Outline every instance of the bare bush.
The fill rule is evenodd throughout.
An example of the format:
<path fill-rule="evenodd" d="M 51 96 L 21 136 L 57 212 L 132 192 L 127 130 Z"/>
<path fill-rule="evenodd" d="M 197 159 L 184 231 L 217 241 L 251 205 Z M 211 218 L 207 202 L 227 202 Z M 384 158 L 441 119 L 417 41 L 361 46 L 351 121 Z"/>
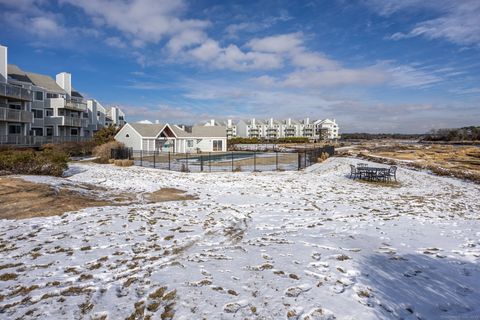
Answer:
<path fill-rule="evenodd" d="M 93 155 L 97 158 L 95 162 L 102 163 L 109 163 L 109 161 L 111 157 L 111 150 L 113 149 L 120 148 L 124 147 L 124 144 L 116 141 L 112 141 L 107 143 L 106 143 L 96 147 L 93 150 Z"/>

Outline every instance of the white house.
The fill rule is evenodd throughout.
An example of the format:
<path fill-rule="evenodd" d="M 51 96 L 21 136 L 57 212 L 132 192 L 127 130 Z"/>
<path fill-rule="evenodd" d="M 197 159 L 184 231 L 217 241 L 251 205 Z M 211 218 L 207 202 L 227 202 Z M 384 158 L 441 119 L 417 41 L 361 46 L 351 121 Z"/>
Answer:
<path fill-rule="evenodd" d="M 150 124 L 146 123 L 126 123 L 116 135 L 114 139 L 137 151 L 151 151 L 168 152 L 183 153 L 187 152 L 191 153 L 202 152 L 223 152 L 227 150 L 227 145 L 226 128 L 219 126 L 194 126 L 191 132 L 187 132 L 178 126 L 174 125 L 154 123 Z"/>
<path fill-rule="evenodd" d="M 336 119 L 331 120 L 329 119 L 325 119 L 323 120 L 318 120 L 314 122 L 315 128 L 315 135 L 320 138 L 324 138 L 332 140 L 334 139 L 338 139 L 339 137 L 339 129 L 338 125 L 335 120 Z"/>

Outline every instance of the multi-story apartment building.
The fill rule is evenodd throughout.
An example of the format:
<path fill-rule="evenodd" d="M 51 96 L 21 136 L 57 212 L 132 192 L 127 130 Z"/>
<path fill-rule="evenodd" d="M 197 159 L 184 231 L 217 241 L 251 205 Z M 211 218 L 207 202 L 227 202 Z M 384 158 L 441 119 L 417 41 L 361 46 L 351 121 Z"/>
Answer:
<path fill-rule="evenodd" d="M 33 98 L 33 93 L 31 89 L 23 86 L 20 84 L 16 84 L 9 81 L 8 73 L 7 54 L 7 48 L 0 46 L 0 143 L 15 143 L 28 134 L 31 128 L 31 125 L 33 121 L 33 113 L 31 109 L 31 102 Z"/>
<path fill-rule="evenodd" d="M 124 112 L 118 107 L 116 106 L 111 106 L 106 109 L 106 125 L 111 126 L 120 127 L 126 124 Z"/>
<path fill-rule="evenodd" d="M 338 125 L 335 120 L 336 119 L 331 120 L 329 119 L 325 119 L 323 120 L 318 120 L 314 122 L 315 126 L 315 137 L 318 137 L 318 139 L 324 139 L 331 140 L 338 139 L 339 137 L 339 129 Z"/>
<path fill-rule="evenodd" d="M 87 139 L 102 127 L 107 125 L 107 110 L 97 101 L 93 99 L 88 101 L 77 91 L 72 87 L 72 77 L 70 73 L 62 72 L 56 75 L 55 80 L 49 76 L 25 71 L 14 65 L 8 65 L 8 51 L 6 47 L 0 45 L 0 143 L 35 145 L 49 142 L 78 141 Z M 120 126 L 125 124 L 125 114 L 117 107 L 112 107 L 112 125 Z"/>
<path fill-rule="evenodd" d="M 266 135 L 267 130 L 266 132 L 267 127 L 266 123 L 260 120 L 253 118 L 249 120 L 240 120 L 236 125 L 237 129 L 236 129 L 238 138 L 239 137 L 256 138 L 264 138 Z"/>
<path fill-rule="evenodd" d="M 309 118 L 299 121 L 293 119 L 275 120 L 273 118 L 264 121 L 253 118 L 249 120 L 241 120 L 234 124 L 232 120 L 222 121 L 217 121 L 213 119 L 201 125 L 210 126 L 223 126 L 227 128 L 227 139 L 237 137 L 250 138 L 273 139 L 293 137 L 305 137 L 314 140 L 333 140 L 339 138 L 339 128 L 337 123 L 333 120 L 327 119 L 323 120 L 311 121 Z"/>

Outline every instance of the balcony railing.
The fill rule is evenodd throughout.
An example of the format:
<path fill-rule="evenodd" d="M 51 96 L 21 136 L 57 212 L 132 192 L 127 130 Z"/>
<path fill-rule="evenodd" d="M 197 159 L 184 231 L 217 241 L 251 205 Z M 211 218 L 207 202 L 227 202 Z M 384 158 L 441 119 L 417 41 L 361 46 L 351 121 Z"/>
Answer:
<path fill-rule="evenodd" d="M 63 137 L 53 136 L 32 136 L 12 135 L 4 136 L 0 136 L 0 145 L 5 144 L 25 146 L 38 146 L 49 143 L 77 142 L 89 141 L 91 139 L 87 137 L 75 136 L 67 136 Z"/>
<path fill-rule="evenodd" d="M 0 121 L 17 122 L 27 123 L 31 123 L 33 119 L 33 113 L 29 111 L 12 109 L 4 107 L 0 107 Z"/>
<path fill-rule="evenodd" d="M 65 104 L 65 108 L 77 111 L 81 111 L 83 112 L 87 111 L 87 107 L 86 103 L 80 102 L 70 101 L 66 101 Z"/>
<path fill-rule="evenodd" d="M 57 117 L 46 117 L 45 120 L 45 125 L 57 125 L 62 126 L 81 127 L 87 127 L 88 125 L 88 119 L 76 118 L 77 117 L 59 116 Z"/>
<path fill-rule="evenodd" d="M 27 89 L 16 86 L 6 83 L 0 83 L 0 95 L 1 97 L 5 97 L 10 99 L 14 99 L 26 101 L 32 101 L 33 97 L 33 95 L 32 91 Z"/>

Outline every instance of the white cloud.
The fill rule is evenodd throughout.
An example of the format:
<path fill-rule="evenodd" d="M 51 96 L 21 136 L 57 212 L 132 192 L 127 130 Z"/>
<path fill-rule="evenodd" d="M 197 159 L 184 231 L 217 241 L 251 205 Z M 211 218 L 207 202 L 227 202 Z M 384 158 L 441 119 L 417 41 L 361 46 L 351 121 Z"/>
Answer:
<path fill-rule="evenodd" d="M 303 37 L 301 33 L 292 33 L 288 34 L 284 34 L 272 36 L 261 38 L 255 38 L 249 41 L 246 45 L 255 51 L 275 53 L 280 53 L 292 51 L 302 45 L 303 41 Z"/>
<path fill-rule="evenodd" d="M 368 3 L 378 12 L 383 15 L 390 15 L 398 11 L 427 9 L 431 13 L 436 13 L 438 17 L 417 23 L 409 32 L 397 32 L 389 37 L 393 40 L 399 40 L 408 38 L 421 36 L 430 39 L 444 39 L 456 44 L 463 45 L 480 45 L 480 25 L 479 21 L 480 13 L 480 1 L 476 0 L 449 1 L 447 0 L 428 1 L 414 0 L 392 1 L 381 0 L 370 0 Z"/>
<path fill-rule="evenodd" d="M 105 43 L 110 46 L 116 48 L 123 49 L 127 47 L 127 45 L 123 40 L 118 37 L 109 37 L 105 39 Z"/>
<path fill-rule="evenodd" d="M 167 47 L 172 54 L 175 54 L 186 48 L 199 44 L 203 43 L 207 39 L 207 35 L 203 31 L 199 30 L 185 30 L 178 34 L 172 37 L 167 43 Z"/>
<path fill-rule="evenodd" d="M 433 73 L 420 70 L 408 65 L 396 66 L 388 66 L 387 64 L 386 69 L 390 76 L 390 84 L 394 86 L 405 87 L 428 87 L 432 85 L 443 81 L 444 79 L 440 76 L 436 75 Z"/>
<path fill-rule="evenodd" d="M 156 43 L 168 36 L 182 33 L 188 30 L 196 30 L 205 28 L 209 25 L 208 21 L 192 19 L 181 19 L 181 15 L 186 7 L 185 3 L 181 0 L 160 1 L 154 0 L 135 0 L 131 1 L 121 0 L 98 0 L 94 1 L 86 0 L 60 0 L 64 3 L 68 3 L 81 8 L 89 15 L 96 24 L 103 25 L 116 29 L 124 33 L 128 37 L 136 40 L 136 45 L 139 46 L 149 42 Z"/>
<path fill-rule="evenodd" d="M 283 80 L 279 83 L 284 86 L 289 87 L 297 87 L 301 88 L 312 87 L 339 86 L 348 85 L 371 85 L 384 83 L 388 78 L 385 72 L 379 68 L 375 67 L 368 67 L 370 68 L 351 69 L 345 68 L 341 68 L 333 70 L 318 71 L 316 70 L 307 70 L 297 71 L 290 74 Z"/>
<path fill-rule="evenodd" d="M 292 53 L 292 64 L 296 66 L 308 68 L 315 68 L 334 69 L 339 67 L 339 64 L 335 61 L 326 57 L 320 53 L 314 52 L 308 52 L 303 50 L 299 50 Z"/>
<path fill-rule="evenodd" d="M 215 68 L 224 69 L 230 69 L 240 71 L 250 70 L 273 69 L 278 68 L 282 66 L 282 58 L 274 54 L 258 52 L 244 52 L 235 45 L 231 44 L 224 48 L 221 48 L 217 42 L 211 39 L 208 39 L 201 45 L 187 52 L 190 57 L 203 62 Z"/>
<path fill-rule="evenodd" d="M 47 37 L 45 36 L 53 37 L 64 36 L 64 31 L 63 26 L 59 25 L 59 23 L 52 17 L 45 16 L 43 17 L 35 17 L 30 19 L 31 24 L 32 32 L 42 37 Z"/>

